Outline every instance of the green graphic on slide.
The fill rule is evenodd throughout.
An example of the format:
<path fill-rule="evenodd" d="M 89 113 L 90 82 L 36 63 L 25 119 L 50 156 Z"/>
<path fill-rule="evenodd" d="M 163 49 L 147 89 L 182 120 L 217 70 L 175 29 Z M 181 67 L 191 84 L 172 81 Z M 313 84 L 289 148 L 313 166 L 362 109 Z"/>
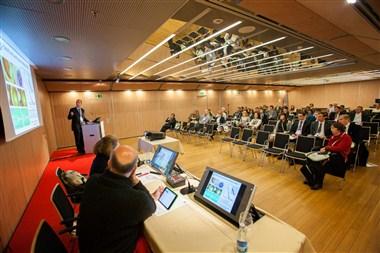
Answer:
<path fill-rule="evenodd" d="M 18 129 L 29 126 L 30 124 L 30 122 L 28 110 L 27 108 L 10 108 L 12 120 L 14 124 L 15 129 Z"/>

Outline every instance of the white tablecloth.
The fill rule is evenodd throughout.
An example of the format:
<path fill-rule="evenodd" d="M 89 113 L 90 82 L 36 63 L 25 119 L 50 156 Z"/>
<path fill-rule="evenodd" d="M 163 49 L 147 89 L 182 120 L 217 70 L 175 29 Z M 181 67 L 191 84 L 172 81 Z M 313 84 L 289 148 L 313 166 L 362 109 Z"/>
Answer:
<path fill-rule="evenodd" d="M 150 152 L 154 152 L 159 144 L 160 145 L 161 145 L 171 149 L 182 154 L 184 153 L 184 150 L 181 142 L 177 139 L 167 136 L 166 135 L 165 139 L 152 141 L 149 140 L 144 137 L 139 137 L 138 140 L 138 151 L 143 153 Z"/>

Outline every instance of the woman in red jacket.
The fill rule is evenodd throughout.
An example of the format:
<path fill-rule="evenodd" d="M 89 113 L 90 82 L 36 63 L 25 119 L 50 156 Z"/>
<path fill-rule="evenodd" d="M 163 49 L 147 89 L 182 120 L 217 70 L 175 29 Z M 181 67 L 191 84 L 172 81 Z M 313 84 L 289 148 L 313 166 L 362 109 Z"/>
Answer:
<path fill-rule="evenodd" d="M 331 126 L 332 136 L 327 145 L 320 150 L 322 152 L 330 152 L 330 158 L 321 163 L 309 162 L 308 160 L 308 166 L 312 175 L 311 177 L 307 177 L 308 181 L 307 183 L 310 185 L 311 189 L 316 190 L 322 188 L 325 173 L 327 172 L 336 175 L 344 176 L 346 169 L 346 165 L 348 160 L 348 156 L 351 150 L 351 146 L 352 140 L 350 136 L 345 132 L 345 126 L 340 123 L 336 122 Z"/>

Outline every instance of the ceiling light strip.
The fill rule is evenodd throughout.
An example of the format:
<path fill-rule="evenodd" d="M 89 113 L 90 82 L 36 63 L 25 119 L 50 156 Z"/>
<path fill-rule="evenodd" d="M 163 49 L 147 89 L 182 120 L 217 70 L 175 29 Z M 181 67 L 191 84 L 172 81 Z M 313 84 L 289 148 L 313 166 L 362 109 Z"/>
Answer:
<path fill-rule="evenodd" d="M 172 34 L 169 36 L 154 47 L 147 52 L 137 60 L 134 62 L 129 66 L 121 72 L 120 71 L 120 75 L 122 75 L 124 74 L 134 66 L 140 62 L 164 44 L 168 41 L 174 37 L 175 37 L 176 34 Z"/>
<path fill-rule="evenodd" d="M 267 67 L 261 69 L 257 69 L 251 70 L 245 73 L 236 73 L 230 74 L 224 77 L 225 78 L 229 78 L 230 76 L 234 77 L 236 76 L 245 74 L 246 75 L 256 71 L 259 70 L 261 71 L 275 68 L 284 67 L 291 64 L 295 64 L 300 63 L 311 60 L 316 59 L 324 58 L 334 55 L 332 54 L 327 54 L 321 56 L 310 58 L 302 60 L 297 60 L 290 62 L 284 63 L 279 65 Z M 207 78 L 206 80 L 208 80 Z"/>
<path fill-rule="evenodd" d="M 305 66 L 304 68 L 300 68 L 297 70 L 290 72 L 292 73 L 296 73 L 305 70 L 310 70 L 320 68 L 322 68 L 333 63 L 339 62 L 347 60 L 348 59 L 341 59 L 335 60 L 328 62 L 324 62 L 322 63 L 318 66 Z M 264 77 L 271 76 L 288 72 L 290 71 L 284 71 L 278 72 L 276 73 L 275 71 L 269 74 L 263 74 L 249 75 L 245 75 L 234 77 L 233 76 L 234 80 L 245 80 L 249 78 L 258 77 Z M 324 65 L 325 66 L 320 66 L 320 65 Z"/>
<path fill-rule="evenodd" d="M 242 50 L 239 51 L 225 56 L 217 59 L 200 64 L 196 65 L 197 66 L 190 67 L 186 69 L 161 77 L 155 80 L 160 80 L 165 78 L 169 76 L 171 76 L 185 72 L 192 69 L 198 68 L 202 66 L 228 58 L 232 57 L 232 56 L 243 53 L 247 51 L 250 51 L 259 47 L 266 46 L 264 45 L 270 44 L 284 39 L 286 38 L 285 36 L 261 44 Z M 190 73 L 186 74 L 189 75 Z"/>
<path fill-rule="evenodd" d="M 313 46 L 305 48 L 301 49 L 300 49 L 293 51 L 269 57 L 262 59 L 255 60 L 255 61 L 259 61 L 266 60 L 281 56 L 288 55 L 294 53 L 308 50 L 314 48 Z M 260 54 L 253 55 L 236 60 L 229 62 L 230 63 L 236 62 L 237 61 L 246 59 L 261 55 L 264 53 L 260 53 Z M 201 76 L 203 76 L 206 74 L 202 74 L 200 75 L 196 75 L 191 77 L 187 77 L 183 79 L 181 79 L 181 81 L 184 80 L 195 77 L 197 78 Z M 201 71 L 199 70 L 195 71 L 187 74 L 190 75 Z M 224 64 L 220 64 L 216 66 L 212 66 L 215 68 L 215 67 L 223 65 Z"/>
<path fill-rule="evenodd" d="M 177 67 L 187 63 L 189 62 L 205 56 L 209 54 L 213 53 L 222 49 L 223 49 L 229 45 L 225 45 L 220 47 L 219 47 L 213 50 L 202 54 L 196 57 L 191 58 L 183 62 L 177 64 L 165 69 L 153 74 L 153 76 L 158 75 L 162 73 Z"/>
<path fill-rule="evenodd" d="M 172 55 L 149 67 L 140 72 L 133 76 L 128 79 L 131 80 L 138 76 L 142 74 L 169 60 L 175 57 L 184 52 L 189 50 L 202 43 L 209 40 L 209 39 L 213 38 L 226 31 L 242 23 L 242 21 L 238 21 L 236 22 L 209 36 L 199 41 Z"/>

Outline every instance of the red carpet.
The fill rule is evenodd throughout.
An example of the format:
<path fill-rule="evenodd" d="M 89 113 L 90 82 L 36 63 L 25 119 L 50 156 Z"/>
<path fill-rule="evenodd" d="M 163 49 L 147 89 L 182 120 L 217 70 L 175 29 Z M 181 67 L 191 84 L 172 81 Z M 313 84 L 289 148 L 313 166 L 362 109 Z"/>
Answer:
<path fill-rule="evenodd" d="M 55 151 L 51 156 L 50 160 L 52 161 L 55 160 L 68 158 L 73 157 L 78 155 L 76 148 L 69 148 L 67 149 L 63 149 Z"/>
<path fill-rule="evenodd" d="M 64 228 L 59 224 L 60 220 L 58 213 L 50 199 L 52 190 L 59 181 L 55 174 L 56 168 L 60 167 L 65 170 L 74 170 L 88 174 L 94 155 L 92 154 L 77 156 L 73 156 L 73 151 L 71 149 L 64 150 L 55 152 L 52 157 L 58 159 L 70 156 L 71 157 L 59 160 L 50 161 L 47 166 L 33 195 L 9 243 L 8 252 L 21 253 L 30 253 L 32 242 L 36 231 L 41 220 L 44 219 L 51 225 L 56 232 Z M 67 247 L 68 251 L 71 251 L 70 235 L 61 235 L 61 239 Z"/>

